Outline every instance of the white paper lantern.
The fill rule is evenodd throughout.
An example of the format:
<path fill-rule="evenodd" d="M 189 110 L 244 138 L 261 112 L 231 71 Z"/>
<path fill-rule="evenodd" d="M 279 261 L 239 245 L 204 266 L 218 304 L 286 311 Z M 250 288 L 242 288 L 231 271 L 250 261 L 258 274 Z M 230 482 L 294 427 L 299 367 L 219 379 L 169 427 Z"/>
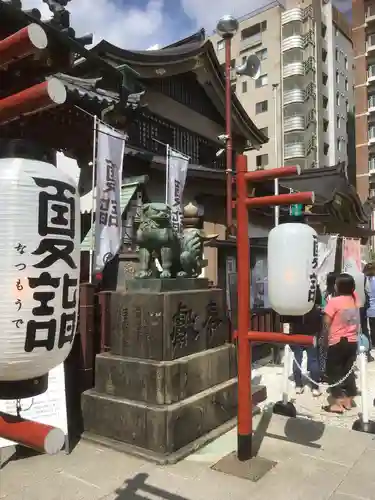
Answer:
<path fill-rule="evenodd" d="M 43 376 L 66 359 L 72 347 L 77 321 L 80 268 L 80 218 L 79 195 L 72 179 L 49 163 L 17 158 L 2 158 L 0 162 L 0 226 L 1 230 L 0 249 L 0 382 L 12 382 L 28 380 Z"/>
<path fill-rule="evenodd" d="M 316 231 L 309 226 L 301 223 L 285 223 L 274 228 L 269 232 L 268 245 L 268 290 L 270 306 L 279 314 L 296 316 L 303 315 L 310 311 L 314 305 L 317 285 L 318 247 L 318 239 Z"/>

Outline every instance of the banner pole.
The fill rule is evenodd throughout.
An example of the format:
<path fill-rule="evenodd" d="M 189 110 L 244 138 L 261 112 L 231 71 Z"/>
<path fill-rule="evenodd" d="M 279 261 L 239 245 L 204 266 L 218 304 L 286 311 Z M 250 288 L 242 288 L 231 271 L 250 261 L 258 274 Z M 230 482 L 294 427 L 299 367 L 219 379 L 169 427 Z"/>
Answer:
<path fill-rule="evenodd" d="M 92 173 L 92 199 L 91 222 L 91 243 L 90 247 L 89 270 L 89 282 L 91 285 L 93 278 L 94 253 L 95 240 L 94 229 L 94 217 L 96 193 L 95 191 L 96 177 L 96 165 L 97 143 L 97 117 L 98 116 L 94 115 L 94 122 L 93 145 L 93 150 Z"/>
<path fill-rule="evenodd" d="M 165 197 L 165 203 L 167 206 L 168 202 L 168 193 L 169 175 L 169 171 L 170 153 L 170 148 L 169 144 L 166 144 L 166 178 Z"/>

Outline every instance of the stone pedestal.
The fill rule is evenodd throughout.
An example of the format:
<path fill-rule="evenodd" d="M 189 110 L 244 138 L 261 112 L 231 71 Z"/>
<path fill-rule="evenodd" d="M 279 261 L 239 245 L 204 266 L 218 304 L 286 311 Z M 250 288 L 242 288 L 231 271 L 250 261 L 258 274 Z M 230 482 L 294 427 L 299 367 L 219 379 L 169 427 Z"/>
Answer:
<path fill-rule="evenodd" d="M 111 297 L 111 352 L 96 357 L 95 388 L 84 393 L 82 403 L 86 437 L 102 444 L 107 445 L 163 463 L 175 461 L 187 454 L 197 445 L 197 439 L 201 445 L 232 426 L 237 409 L 236 353 L 233 345 L 229 343 L 229 331 L 225 313 L 224 292 L 219 289 L 209 289 L 205 280 L 193 280 L 185 290 L 175 290 L 178 280 L 166 280 L 170 283 L 163 283 L 158 280 L 140 280 L 130 284 L 126 293 L 114 292 Z M 255 403 L 265 398 L 265 390 L 255 388 Z"/>

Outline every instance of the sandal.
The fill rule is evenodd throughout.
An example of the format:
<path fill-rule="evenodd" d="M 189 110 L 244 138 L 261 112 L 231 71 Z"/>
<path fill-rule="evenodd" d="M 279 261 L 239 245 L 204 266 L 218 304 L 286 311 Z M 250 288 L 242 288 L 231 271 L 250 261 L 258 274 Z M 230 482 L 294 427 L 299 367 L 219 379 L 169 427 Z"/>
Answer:
<path fill-rule="evenodd" d="M 344 413 L 344 411 L 337 410 L 333 410 L 332 411 L 331 406 L 327 405 L 328 406 L 323 406 L 322 408 L 325 412 L 339 415 L 343 415 Z"/>

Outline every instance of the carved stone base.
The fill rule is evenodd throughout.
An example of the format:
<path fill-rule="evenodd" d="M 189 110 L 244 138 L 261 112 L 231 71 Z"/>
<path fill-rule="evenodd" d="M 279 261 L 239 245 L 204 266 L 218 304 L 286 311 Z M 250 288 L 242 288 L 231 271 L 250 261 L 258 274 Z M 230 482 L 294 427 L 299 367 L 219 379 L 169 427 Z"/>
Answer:
<path fill-rule="evenodd" d="M 166 361 L 175 359 L 222 345 L 229 340 L 230 336 L 228 322 L 226 316 L 224 294 L 221 289 L 200 289 L 155 293 L 147 291 L 121 293 L 115 292 L 111 294 L 111 353 L 115 355 L 160 361 Z M 141 283 L 148 280 L 137 280 Z"/>

